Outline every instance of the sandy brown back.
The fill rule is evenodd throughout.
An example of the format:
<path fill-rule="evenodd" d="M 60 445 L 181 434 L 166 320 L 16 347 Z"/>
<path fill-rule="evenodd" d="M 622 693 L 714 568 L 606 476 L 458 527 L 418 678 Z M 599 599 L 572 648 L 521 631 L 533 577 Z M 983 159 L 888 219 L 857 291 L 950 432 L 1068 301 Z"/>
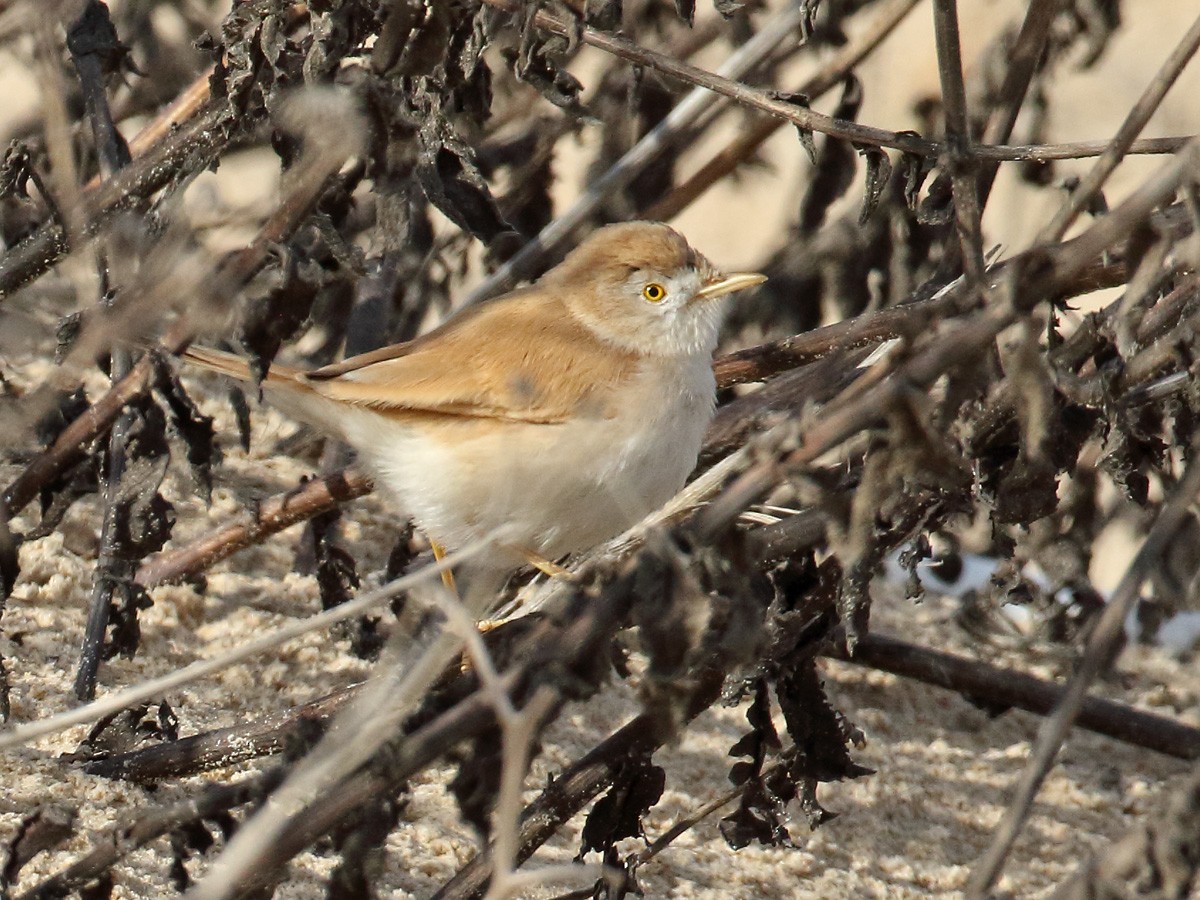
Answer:
<path fill-rule="evenodd" d="M 413 342 L 368 353 L 310 373 L 305 380 L 314 391 L 333 400 L 399 413 L 406 411 L 543 423 L 561 422 L 575 414 L 610 415 L 607 405 L 613 390 L 640 370 L 640 357 L 602 342 L 555 297 L 536 287 L 472 308 Z"/>

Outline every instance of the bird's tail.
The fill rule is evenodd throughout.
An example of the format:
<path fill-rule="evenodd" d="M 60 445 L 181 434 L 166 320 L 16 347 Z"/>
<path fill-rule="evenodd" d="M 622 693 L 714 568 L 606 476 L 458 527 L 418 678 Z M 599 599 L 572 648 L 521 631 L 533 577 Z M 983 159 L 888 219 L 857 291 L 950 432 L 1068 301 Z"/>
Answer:
<path fill-rule="evenodd" d="M 180 358 L 199 367 L 243 381 L 252 381 L 253 377 L 249 365 L 246 360 L 234 354 L 206 347 L 190 346 L 180 354 Z M 302 370 L 273 362 L 264 381 L 266 385 L 277 386 L 307 387 Z"/>
<path fill-rule="evenodd" d="M 273 362 L 261 384 L 262 390 L 270 404 L 299 422 L 304 422 L 340 439 L 346 440 L 346 423 L 351 419 L 344 406 L 318 393 L 307 379 L 303 370 Z M 190 347 L 179 355 L 185 362 L 246 382 L 254 381 L 247 361 L 235 354 L 204 347 Z"/>

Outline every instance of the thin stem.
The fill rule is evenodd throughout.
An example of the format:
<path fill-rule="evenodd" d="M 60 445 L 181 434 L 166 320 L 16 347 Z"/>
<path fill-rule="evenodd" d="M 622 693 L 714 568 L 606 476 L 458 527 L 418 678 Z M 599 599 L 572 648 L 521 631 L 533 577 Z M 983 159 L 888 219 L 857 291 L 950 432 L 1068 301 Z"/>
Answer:
<path fill-rule="evenodd" d="M 483 282 L 467 300 L 471 304 L 511 288 L 520 280 L 531 276 L 539 265 L 556 254 L 571 235 L 605 200 L 628 184 L 651 162 L 688 132 L 697 118 L 716 102 L 717 97 L 700 85 L 673 108 L 670 113 L 593 183 L 573 206 L 544 227 L 537 236 Z M 754 68 L 781 42 L 795 31 L 804 14 L 799 2 L 792 2 L 731 55 L 720 68 L 718 77 L 737 78 Z M 655 58 L 671 59 L 655 53 Z"/>
<path fill-rule="evenodd" d="M 1187 64 L 1200 46 L 1200 17 L 1198 17 L 1158 71 L 1128 115 L 1109 145 L 1038 239 L 1039 243 L 1051 243 L 1060 239 L 1082 211 L 1088 206 L 1121 160 L 1128 152 L 1135 139 L 1156 110 Z"/>
<path fill-rule="evenodd" d="M 934 0 L 935 36 L 944 107 L 948 166 L 951 174 L 954 203 L 964 269 L 968 282 L 976 289 L 983 287 L 985 270 L 983 254 L 980 205 L 970 148 L 972 144 L 963 78 L 956 0 Z"/>

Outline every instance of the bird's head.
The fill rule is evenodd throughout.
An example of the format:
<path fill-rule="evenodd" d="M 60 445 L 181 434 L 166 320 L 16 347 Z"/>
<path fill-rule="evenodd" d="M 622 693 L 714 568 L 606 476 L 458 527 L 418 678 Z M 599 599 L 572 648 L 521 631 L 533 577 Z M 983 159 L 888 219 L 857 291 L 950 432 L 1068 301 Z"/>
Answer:
<path fill-rule="evenodd" d="M 647 355 L 672 356 L 713 353 L 725 311 L 724 299 L 733 292 L 762 283 L 766 276 L 751 273 L 723 274 L 666 224 L 634 221 L 598 229 L 539 281 L 539 287 L 550 290 L 564 302 L 569 310 L 601 338 L 624 349 Z"/>

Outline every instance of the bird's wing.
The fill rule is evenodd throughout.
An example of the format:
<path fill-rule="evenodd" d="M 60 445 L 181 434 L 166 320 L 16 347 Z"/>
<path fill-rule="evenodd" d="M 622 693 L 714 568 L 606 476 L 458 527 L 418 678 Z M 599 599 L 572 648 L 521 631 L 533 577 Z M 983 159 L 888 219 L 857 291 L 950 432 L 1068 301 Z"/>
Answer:
<path fill-rule="evenodd" d="M 330 399 L 396 414 L 419 413 L 539 423 L 559 423 L 583 409 L 604 416 L 612 389 L 637 371 L 638 358 L 602 343 L 562 305 L 527 291 L 462 312 L 442 327 L 414 341 L 374 351 L 307 374 L 309 387 Z"/>

